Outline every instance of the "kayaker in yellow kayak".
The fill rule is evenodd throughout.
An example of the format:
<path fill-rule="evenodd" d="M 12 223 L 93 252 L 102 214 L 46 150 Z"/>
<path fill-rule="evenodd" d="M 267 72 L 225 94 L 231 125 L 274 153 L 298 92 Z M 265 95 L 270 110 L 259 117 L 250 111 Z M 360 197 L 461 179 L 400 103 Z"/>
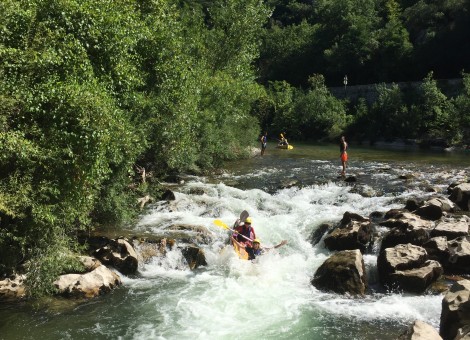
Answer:
<path fill-rule="evenodd" d="M 288 146 L 289 144 L 286 138 L 285 139 L 285 135 L 284 134 L 286 133 L 281 133 L 280 136 L 279 145 L 286 145 Z"/>
<path fill-rule="evenodd" d="M 253 251 L 253 245 L 252 240 L 256 239 L 256 235 L 254 229 L 251 225 L 252 221 L 251 217 L 247 217 L 244 223 L 234 228 L 234 232 L 232 235 L 232 239 L 238 243 L 238 246 L 243 247 L 248 254 L 250 260 L 255 258 Z"/>

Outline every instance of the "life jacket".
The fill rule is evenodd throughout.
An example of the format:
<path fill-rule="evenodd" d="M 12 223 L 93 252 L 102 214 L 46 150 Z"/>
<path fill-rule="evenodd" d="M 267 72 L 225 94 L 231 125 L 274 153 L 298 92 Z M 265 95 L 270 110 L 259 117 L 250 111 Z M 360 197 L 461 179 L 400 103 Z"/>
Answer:
<path fill-rule="evenodd" d="M 254 230 L 251 226 L 248 227 L 244 225 L 236 229 L 234 230 L 236 230 L 238 234 L 236 238 L 238 242 L 241 242 L 246 244 L 247 246 L 252 247 L 252 242 L 243 237 L 244 236 L 251 239 L 255 239 L 256 237 Z"/>

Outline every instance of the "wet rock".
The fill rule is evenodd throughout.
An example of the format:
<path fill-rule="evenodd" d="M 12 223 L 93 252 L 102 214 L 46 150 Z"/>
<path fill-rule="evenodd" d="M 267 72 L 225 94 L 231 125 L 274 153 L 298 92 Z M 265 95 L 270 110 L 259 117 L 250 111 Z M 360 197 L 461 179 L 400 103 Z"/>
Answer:
<path fill-rule="evenodd" d="M 437 220 L 441 218 L 443 214 L 443 213 L 442 209 L 438 206 L 434 205 L 425 204 L 414 211 L 415 214 L 423 218 L 430 220 Z"/>
<path fill-rule="evenodd" d="M 424 204 L 424 202 L 423 200 L 415 199 L 409 199 L 406 201 L 405 208 L 405 209 L 409 211 L 409 212 L 413 212 Z"/>
<path fill-rule="evenodd" d="M 212 233 L 204 226 L 184 224 L 176 224 L 172 225 L 165 229 L 165 234 L 171 235 L 172 238 L 184 243 L 206 244 L 210 244 L 214 241 L 214 237 Z"/>
<path fill-rule="evenodd" d="M 373 211 L 369 216 L 369 219 L 373 221 L 378 221 L 383 219 L 385 214 L 382 212 L 377 211 Z"/>
<path fill-rule="evenodd" d="M 342 228 L 338 228 L 334 230 L 324 239 L 325 245 L 329 250 L 347 250 L 358 249 L 364 253 L 372 238 L 372 230 L 370 222 L 360 222 L 353 220 L 346 225 L 346 226 Z"/>
<path fill-rule="evenodd" d="M 357 180 L 356 176 L 354 176 L 350 175 L 352 176 L 347 176 L 344 180 L 345 182 L 350 183 L 357 182 Z"/>
<path fill-rule="evenodd" d="M 161 199 L 161 200 L 170 201 L 174 201 L 176 199 L 175 194 L 170 190 L 168 189 L 162 194 Z"/>
<path fill-rule="evenodd" d="M 388 248 L 381 252 L 378 258 L 377 264 L 380 280 L 384 286 L 394 289 L 400 289 L 411 292 L 422 292 L 442 274 L 443 270 L 441 265 L 437 262 L 432 260 L 428 260 L 427 252 L 424 248 L 410 244 L 401 244 L 392 248 Z"/>
<path fill-rule="evenodd" d="M 457 273 L 468 274 L 470 271 L 470 236 L 465 236 L 454 239 L 448 242 L 449 252 L 450 254 L 448 262 L 448 266 L 450 271 Z"/>
<path fill-rule="evenodd" d="M 391 274 L 389 279 L 392 286 L 410 292 L 418 293 L 422 293 L 434 282 L 443 274 L 443 269 L 440 263 L 436 261 L 432 260 L 428 260 L 420 267 L 407 270 L 398 270 Z"/>
<path fill-rule="evenodd" d="M 415 178 L 417 176 L 411 173 L 405 173 L 407 174 L 402 174 L 397 178 L 404 180 L 411 180 Z"/>
<path fill-rule="evenodd" d="M 359 250 L 346 250 L 334 254 L 323 263 L 317 270 L 311 283 L 318 289 L 324 291 L 330 291 L 341 294 L 347 294 L 364 296 L 367 285 L 367 281 L 364 263 L 362 255 Z"/>
<path fill-rule="evenodd" d="M 453 218 L 448 218 L 439 222 L 436 226 L 431 232 L 431 237 L 440 236 L 446 236 L 448 240 L 451 240 L 463 236 L 469 236 L 469 223 L 467 218 L 461 218 L 457 220 Z"/>
<path fill-rule="evenodd" d="M 470 325 L 470 280 L 462 280 L 455 283 L 449 290 L 443 299 L 442 304 L 442 309 L 440 321 L 440 335 L 445 339 L 453 339 L 457 337 L 459 333 L 459 329 L 462 329 L 461 333 L 468 332 L 468 328 Z"/>
<path fill-rule="evenodd" d="M 168 183 L 183 184 L 184 184 L 185 181 L 184 180 L 180 175 L 176 174 L 170 174 L 165 177 L 164 181 Z"/>
<path fill-rule="evenodd" d="M 379 193 L 373 188 L 367 185 L 357 185 L 349 192 L 354 193 L 356 193 L 364 197 L 374 197 L 381 196 L 381 194 Z"/>
<path fill-rule="evenodd" d="M 379 224 L 390 228 L 394 228 L 396 227 L 404 229 L 422 229 L 430 231 L 434 228 L 434 223 L 430 221 L 422 219 L 421 217 L 416 215 L 412 213 L 406 212 L 396 213 L 393 217 L 389 217 L 390 215 L 388 211 L 386 215 L 387 220 Z"/>
<path fill-rule="evenodd" d="M 446 266 L 450 255 L 448 245 L 447 238 L 444 236 L 440 236 L 438 237 L 434 237 L 429 240 L 422 245 L 426 250 L 430 259 L 435 260 L 442 264 L 444 266 Z"/>
<path fill-rule="evenodd" d="M 425 230 L 421 228 L 410 229 L 404 228 L 394 228 L 386 233 L 382 239 L 381 246 L 381 250 L 388 248 L 393 247 L 399 244 L 406 244 L 408 243 L 420 246 L 429 240 L 429 233 Z"/>
<path fill-rule="evenodd" d="M 416 209 L 415 214 L 427 219 L 432 220 L 437 220 L 442 217 L 445 212 L 455 212 L 455 204 L 447 198 L 441 198 L 437 197 L 426 201 L 420 208 Z"/>
<path fill-rule="evenodd" d="M 399 336 L 397 340 L 442 340 L 442 339 L 438 332 L 435 328 L 428 324 L 417 319 L 403 334 Z"/>
<path fill-rule="evenodd" d="M 430 193 L 437 193 L 441 192 L 440 188 L 435 186 L 428 186 L 424 187 L 423 191 Z"/>
<path fill-rule="evenodd" d="M 456 337 L 455 336 L 454 340 L 469 340 L 470 338 L 470 325 L 468 325 L 458 329 Z"/>
<path fill-rule="evenodd" d="M 189 189 L 189 194 L 193 195 L 197 195 L 200 196 L 204 194 L 205 194 L 205 192 L 203 188 L 193 187 Z"/>
<path fill-rule="evenodd" d="M 98 259 L 88 256 L 79 256 L 78 258 L 81 263 L 83 264 L 84 268 L 84 269 L 83 273 L 92 271 L 102 265 L 100 261 Z"/>
<path fill-rule="evenodd" d="M 363 222 L 367 222 L 370 220 L 358 214 L 347 211 L 343 214 L 343 216 L 340 222 L 340 226 L 343 227 L 347 226 L 350 222 L 354 221 Z"/>
<path fill-rule="evenodd" d="M 313 231 L 309 239 L 310 239 L 312 245 L 315 245 L 319 243 L 324 234 L 330 231 L 334 228 L 332 224 L 326 223 L 322 223 L 318 228 Z"/>
<path fill-rule="evenodd" d="M 26 297 L 26 288 L 24 282 L 27 276 L 23 275 L 11 275 L 11 276 L 0 281 L 0 301 L 13 301 L 20 300 Z"/>
<path fill-rule="evenodd" d="M 385 219 L 393 219 L 397 218 L 405 212 L 406 212 L 405 210 L 401 209 L 392 209 L 388 211 L 387 211 L 384 216 Z"/>
<path fill-rule="evenodd" d="M 279 186 L 279 189 L 285 189 L 293 187 L 298 187 L 300 183 L 297 179 L 286 179 L 288 180 L 283 180 Z"/>
<path fill-rule="evenodd" d="M 118 239 L 114 240 L 110 240 L 106 246 L 100 248 L 93 252 L 93 255 L 106 265 L 111 265 L 122 273 L 127 275 L 128 274 L 133 274 L 137 271 L 138 265 L 138 258 L 136 253 L 132 246 L 124 239 Z"/>
<path fill-rule="evenodd" d="M 164 238 L 154 242 L 149 242 L 144 240 L 140 240 L 136 241 L 135 249 L 138 256 L 139 263 L 148 263 L 155 257 L 163 257 L 166 255 L 167 247 L 167 240 L 168 239 Z"/>
<path fill-rule="evenodd" d="M 207 264 L 205 257 L 204 251 L 201 249 L 197 247 L 193 246 L 190 246 L 183 249 L 182 253 L 186 260 L 190 269 L 192 270 L 197 268 L 201 266 L 206 266 Z"/>
<path fill-rule="evenodd" d="M 452 202 L 456 203 L 461 209 L 466 211 L 470 210 L 469 208 L 470 192 L 470 183 L 463 183 L 457 185 L 453 187 L 449 198 Z"/>
<path fill-rule="evenodd" d="M 417 245 L 421 245 L 425 242 L 429 240 L 431 231 L 434 227 L 434 222 L 422 219 L 418 216 L 411 213 L 406 212 L 404 213 L 395 214 L 395 218 L 390 218 L 380 223 L 380 225 L 393 228 L 383 237 L 381 249 L 383 249 L 396 246 L 398 244 L 405 244 L 409 243 Z"/>
<path fill-rule="evenodd" d="M 92 298 L 106 293 L 121 284 L 121 280 L 119 276 L 103 265 L 101 265 L 89 273 L 83 274 L 71 274 L 61 275 L 54 283 L 54 285 L 58 291 L 58 294 L 68 297 L 79 298 Z"/>

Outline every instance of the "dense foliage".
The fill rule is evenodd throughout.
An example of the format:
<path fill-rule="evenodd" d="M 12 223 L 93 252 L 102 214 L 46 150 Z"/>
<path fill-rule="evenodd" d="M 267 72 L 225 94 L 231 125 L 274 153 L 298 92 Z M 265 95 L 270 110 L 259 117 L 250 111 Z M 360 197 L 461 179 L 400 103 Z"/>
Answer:
<path fill-rule="evenodd" d="M 343 77 L 346 73 L 351 84 L 361 84 L 404 81 L 422 79 L 432 70 L 437 78 L 457 78 L 462 70 L 470 67 L 470 0 L 328 0 L 267 0 L 276 9 L 266 30 L 261 51 L 260 68 L 263 82 L 286 80 L 293 86 L 307 85 L 309 77 L 315 73 L 324 74 L 328 86 L 341 86 Z"/>
<path fill-rule="evenodd" d="M 149 182 L 138 180 L 137 170 L 145 169 L 157 176 L 170 172 L 219 165 L 222 160 L 241 156 L 256 139 L 258 131 L 257 120 L 250 114 L 251 104 L 263 93 L 255 81 L 253 62 L 258 55 L 258 43 L 260 31 L 270 12 L 257 0 L 240 1 L 226 0 L 211 3 L 208 8 L 194 2 L 187 3 L 167 0 L 133 0 L 111 1 L 73 0 L 5 0 L 0 3 L 0 122 L 0 273 L 7 274 L 20 263 L 28 270 L 33 293 L 49 291 L 51 280 L 71 264 L 67 259 L 77 230 L 89 227 L 93 222 L 118 223 L 136 206 L 136 198 L 149 190 Z"/>

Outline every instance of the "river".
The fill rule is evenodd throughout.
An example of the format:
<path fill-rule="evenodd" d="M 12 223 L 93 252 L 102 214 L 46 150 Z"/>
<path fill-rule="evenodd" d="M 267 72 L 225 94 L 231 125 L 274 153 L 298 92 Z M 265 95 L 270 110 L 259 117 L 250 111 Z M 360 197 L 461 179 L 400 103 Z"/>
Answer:
<path fill-rule="evenodd" d="M 338 179 L 340 168 L 338 147 L 329 145 L 296 145 L 293 150 L 277 150 L 271 142 L 264 156 L 227 164 L 225 173 L 206 177 L 188 176 L 183 185 L 173 187 L 177 199 L 169 205 L 162 202 L 155 203 L 141 218 L 138 224 L 129 228 L 133 233 L 158 234 L 170 224 L 185 223 L 206 226 L 214 237 L 214 242 L 204 246 L 208 266 L 192 271 L 188 270 L 180 250 L 170 251 L 165 259 L 159 259 L 141 266 L 136 277 L 123 277 L 123 286 L 104 296 L 82 303 L 59 299 L 40 304 L 0 305 L 0 339 L 346 339 L 394 339 L 416 318 L 439 328 L 442 296 L 389 293 L 380 289 L 377 283 L 376 264 L 377 256 L 375 252 L 363 256 L 371 285 L 366 298 L 352 298 L 318 291 L 309 283 L 316 270 L 330 254 L 321 241 L 313 247 L 309 237 L 323 222 L 337 223 L 346 210 L 366 216 L 375 211 L 384 212 L 392 208 L 402 208 L 407 198 L 431 196 L 430 188 L 443 192 L 451 182 L 465 177 L 470 163 L 470 154 L 395 148 L 373 148 L 350 145 L 348 173 L 356 176 L 358 182 L 349 184 Z M 214 225 L 214 218 L 231 225 L 243 209 L 249 212 L 258 237 L 264 245 L 273 245 L 284 239 L 288 241 L 287 245 L 258 258 L 255 263 L 239 260 L 230 249 L 224 247 L 228 237 L 227 231 Z M 288 180 L 298 183 L 293 188 L 283 188 Z M 413 174 L 410 180 L 398 179 L 402 174 Z M 197 188 L 200 194 L 192 194 Z"/>

